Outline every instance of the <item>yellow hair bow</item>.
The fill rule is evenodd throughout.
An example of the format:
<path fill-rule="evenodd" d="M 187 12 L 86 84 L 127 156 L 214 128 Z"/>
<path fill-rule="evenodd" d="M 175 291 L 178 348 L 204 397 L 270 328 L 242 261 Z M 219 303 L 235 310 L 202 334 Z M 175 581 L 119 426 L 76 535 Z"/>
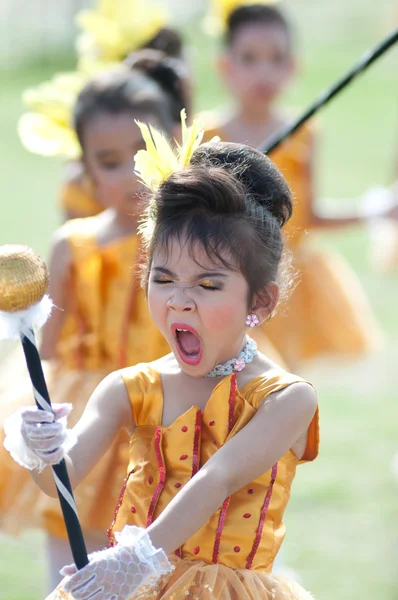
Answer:
<path fill-rule="evenodd" d="M 185 109 L 181 111 L 182 139 L 181 145 L 175 142 L 174 148 L 161 132 L 149 125 L 136 121 L 141 131 L 146 146 L 146 150 L 139 150 L 135 157 L 135 170 L 146 187 L 154 191 L 173 173 L 184 169 L 189 165 L 194 151 L 201 145 L 205 132 L 199 120 L 194 120 L 191 126 L 186 126 L 186 113 Z M 143 238 L 144 245 L 148 245 L 152 236 L 154 225 L 154 207 L 152 203 L 148 209 L 140 227 L 140 232 Z M 219 137 L 214 137 L 211 142 L 219 141 Z"/>
<path fill-rule="evenodd" d="M 80 59 L 84 61 L 119 62 L 132 52 L 142 47 L 154 37 L 168 22 L 168 13 L 165 6 L 156 0 L 100 0 L 97 9 L 79 11 L 76 17 L 77 24 L 84 32 L 77 38 L 77 49 Z"/>
<path fill-rule="evenodd" d="M 226 28 L 227 22 L 232 12 L 241 7 L 252 5 L 270 5 L 278 3 L 281 0 L 210 0 L 210 10 L 204 21 L 204 27 L 207 33 L 215 36 L 223 34 Z"/>

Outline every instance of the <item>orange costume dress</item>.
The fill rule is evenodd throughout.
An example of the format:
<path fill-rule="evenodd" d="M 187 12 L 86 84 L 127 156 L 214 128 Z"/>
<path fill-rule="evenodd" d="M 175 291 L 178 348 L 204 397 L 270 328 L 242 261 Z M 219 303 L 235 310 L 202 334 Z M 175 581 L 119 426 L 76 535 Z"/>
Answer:
<path fill-rule="evenodd" d="M 95 217 L 67 222 L 69 246 L 72 258 L 69 297 L 71 301 L 57 348 L 57 359 L 45 364 L 46 377 L 52 402 L 72 402 L 73 408 L 69 423 L 72 427 L 79 419 L 92 392 L 105 376 L 116 369 L 145 360 L 154 360 L 170 352 L 169 346 L 154 324 L 150 316 L 144 291 L 139 287 L 137 265 L 139 250 L 139 241 L 136 235 L 117 240 L 106 247 L 98 247 L 94 232 Z M 26 526 L 43 527 L 55 536 L 66 537 L 58 500 L 49 499 L 40 492 L 27 470 L 18 466 L 0 444 L 0 525 L 2 529 L 14 533 Z M 128 435 L 122 432 L 118 438 L 84 483 L 77 488 L 75 494 L 80 521 L 84 530 L 105 533 L 109 525 L 123 481 L 128 461 Z M 27 393 L 15 400 L 20 406 L 33 402 L 30 389 L 27 402 Z M 16 409 L 14 401 L 7 408 L 8 415 Z"/>
<path fill-rule="evenodd" d="M 112 545 L 115 531 L 121 531 L 126 524 L 144 527 L 149 526 L 210 457 L 249 422 L 262 402 L 270 395 L 302 379 L 277 367 L 268 375 L 254 378 L 237 391 L 235 375 L 225 377 L 214 389 L 202 413 L 195 405 L 181 415 L 168 427 L 162 425 L 163 397 L 161 376 L 153 366 L 147 364 L 121 370 L 129 396 L 136 426 L 130 441 L 130 458 L 128 471 L 108 534 Z M 307 446 L 300 461 L 291 449 L 267 472 L 226 499 L 220 508 L 170 559 L 176 567 L 172 576 L 161 588 L 145 594 L 146 598 L 174 600 L 191 599 L 250 600 L 257 599 L 267 600 L 310 599 L 310 595 L 294 582 L 272 574 L 272 566 L 285 534 L 283 515 L 290 496 L 290 489 L 298 464 L 314 460 L 319 452 L 318 409 L 309 428 Z M 63 591 L 61 586 L 46 600 L 57 600 L 69 598 Z M 140 598 L 139 592 L 133 598 Z"/>
<path fill-rule="evenodd" d="M 293 265 L 299 275 L 298 284 L 290 298 L 287 306 L 281 306 L 280 310 L 265 326 L 265 334 L 288 365 L 296 365 L 300 362 L 324 355 L 339 355 L 355 358 L 370 352 L 379 346 L 382 335 L 360 281 L 344 259 L 336 253 L 317 248 L 312 236 L 307 234 L 311 229 L 312 196 L 310 171 L 314 134 L 313 125 L 306 124 L 269 155 L 285 177 L 293 193 L 294 201 L 293 215 L 285 227 L 286 245 L 293 255 Z M 217 135 L 224 141 L 232 141 L 223 136 L 222 127 L 212 127 L 205 132 L 208 140 Z M 253 332 L 254 339 L 258 334 Z"/>

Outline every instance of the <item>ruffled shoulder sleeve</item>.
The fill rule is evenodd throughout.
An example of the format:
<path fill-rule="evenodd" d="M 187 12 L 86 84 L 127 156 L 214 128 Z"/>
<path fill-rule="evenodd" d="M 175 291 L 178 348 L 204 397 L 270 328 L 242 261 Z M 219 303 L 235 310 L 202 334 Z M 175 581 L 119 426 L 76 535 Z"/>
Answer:
<path fill-rule="evenodd" d="M 163 400 L 163 394 L 161 377 L 158 371 L 154 369 L 151 365 L 142 363 L 122 370 L 120 372 L 126 387 L 132 409 L 136 427 L 147 425 L 157 425 L 162 422 Z"/>

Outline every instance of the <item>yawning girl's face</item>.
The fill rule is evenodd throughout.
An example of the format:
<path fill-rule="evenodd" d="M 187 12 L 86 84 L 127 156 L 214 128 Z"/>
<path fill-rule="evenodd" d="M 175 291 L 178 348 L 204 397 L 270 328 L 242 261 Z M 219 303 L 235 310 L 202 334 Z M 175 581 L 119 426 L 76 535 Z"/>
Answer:
<path fill-rule="evenodd" d="M 218 364 L 223 363 L 237 355 L 245 345 L 246 333 L 245 321 L 249 310 L 248 299 L 249 288 L 244 276 L 239 272 L 213 262 L 200 245 L 181 244 L 179 240 L 171 240 L 167 249 L 158 248 L 154 253 L 149 277 L 148 298 L 151 315 L 156 324 L 169 343 L 182 370 L 188 374 L 197 377 L 204 376 Z"/>

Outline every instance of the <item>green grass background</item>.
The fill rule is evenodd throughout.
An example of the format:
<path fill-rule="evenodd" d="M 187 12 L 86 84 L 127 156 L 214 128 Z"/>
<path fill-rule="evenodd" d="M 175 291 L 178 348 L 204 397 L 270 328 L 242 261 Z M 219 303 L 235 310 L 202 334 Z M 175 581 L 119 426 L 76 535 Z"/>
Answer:
<path fill-rule="evenodd" d="M 343 253 L 361 278 L 386 335 L 385 345 L 378 353 L 355 364 L 324 361 L 303 369 L 320 391 L 322 441 L 320 458 L 312 465 L 299 468 L 286 518 L 287 534 L 283 558 L 299 575 L 301 582 L 320 600 L 350 599 L 373 600 L 398 600 L 397 559 L 398 480 L 393 477 L 391 464 L 398 447 L 397 371 L 398 351 L 398 274 L 385 275 L 373 271 L 368 260 L 368 235 L 363 228 L 320 235 L 320 242 Z M 319 121 L 318 185 L 320 202 L 337 211 L 371 185 L 389 183 L 398 169 L 398 52 L 396 47 L 321 113 Z M 73 67 L 73 55 L 47 57 L 45 66 L 33 58 L 25 68 L 0 72 L 0 243 L 26 243 L 46 255 L 51 234 L 59 221 L 56 202 L 61 166 L 56 160 L 48 160 L 28 154 L 21 146 L 16 135 L 16 122 L 22 110 L 20 100 L 22 90 L 51 76 L 53 71 Z M 398 12 L 389 0 L 336 0 L 332 3 L 299 0 L 289 5 L 297 26 L 301 73 L 297 83 L 285 100 L 286 104 L 297 109 L 304 108 L 318 92 L 335 80 L 365 51 L 398 25 Z M 0 536 L 0 598 L 6 600 L 38 600 L 45 595 L 45 570 L 43 538 L 39 532 L 29 532 L 16 540 Z M 226 95 L 212 69 L 217 44 L 204 39 L 196 24 L 185 29 L 197 78 L 196 90 L 197 108 L 201 110 L 224 105 Z"/>

